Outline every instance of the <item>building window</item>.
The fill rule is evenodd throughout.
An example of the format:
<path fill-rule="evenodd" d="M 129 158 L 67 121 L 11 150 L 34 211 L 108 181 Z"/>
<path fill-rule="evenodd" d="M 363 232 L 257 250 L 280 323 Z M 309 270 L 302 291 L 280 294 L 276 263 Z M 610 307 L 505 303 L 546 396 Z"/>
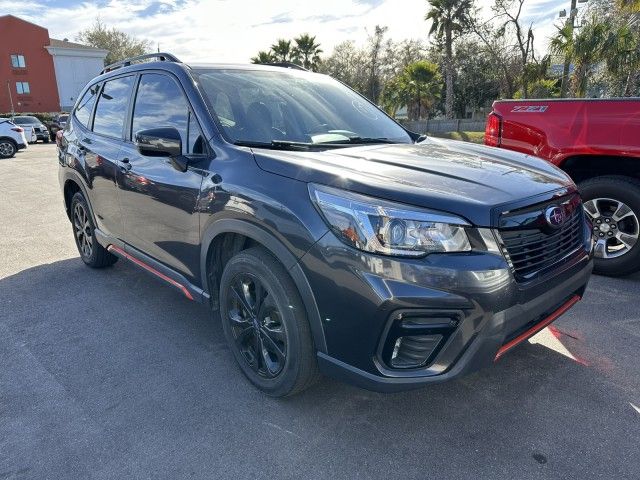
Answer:
<path fill-rule="evenodd" d="M 30 94 L 30 87 L 28 82 L 16 82 L 16 89 L 18 94 Z"/>
<path fill-rule="evenodd" d="M 15 54 L 11 54 L 11 64 L 13 68 L 26 68 L 25 58 L 24 55 Z"/>

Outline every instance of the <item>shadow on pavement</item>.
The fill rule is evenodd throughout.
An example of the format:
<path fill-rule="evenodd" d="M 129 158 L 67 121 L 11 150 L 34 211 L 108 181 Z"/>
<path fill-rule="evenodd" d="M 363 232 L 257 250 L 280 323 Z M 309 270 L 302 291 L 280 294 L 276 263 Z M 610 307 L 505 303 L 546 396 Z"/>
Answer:
<path fill-rule="evenodd" d="M 584 366 L 541 345 L 526 344 L 504 357 L 495 367 L 455 381 L 405 393 L 385 395 L 365 391 L 328 379 L 299 396 L 283 400 L 267 398 L 252 388 L 232 361 L 217 317 L 123 261 L 105 270 L 90 270 L 77 258 L 28 269 L 0 281 L 0 478 L 185 478 L 494 478 L 631 478 L 638 468 L 639 415 L 628 406 L 628 393 L 594 366 Z M 570 313 L 569 325 L 587 314 L 585 309 Z"/>

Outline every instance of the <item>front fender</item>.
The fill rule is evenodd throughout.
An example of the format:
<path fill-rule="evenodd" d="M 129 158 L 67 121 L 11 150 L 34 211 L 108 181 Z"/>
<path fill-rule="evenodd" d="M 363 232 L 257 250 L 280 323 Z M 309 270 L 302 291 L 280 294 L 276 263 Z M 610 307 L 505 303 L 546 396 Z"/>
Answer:
<path fill-rule="evenodd" d="M 265 247 L 282 263 L 289 273 L 300 294 L 306 311 L 316 349 L 327 354 L 324 332 L 316 301 L 308 281 L 301 268 L 296 257 L 287 249 L 285 245 L 272 234 L 260 226 L 246 220 L 233 218 L 224 218 L 216 221 L 209 226 L 202 236 L 200 263 L 203 288 L 206 294 L 210 295 L 207 274 L 207 263 L 209 259 L 209 249 L 216 237 L 221 234 L 232 233 L 244 235 Z"/>

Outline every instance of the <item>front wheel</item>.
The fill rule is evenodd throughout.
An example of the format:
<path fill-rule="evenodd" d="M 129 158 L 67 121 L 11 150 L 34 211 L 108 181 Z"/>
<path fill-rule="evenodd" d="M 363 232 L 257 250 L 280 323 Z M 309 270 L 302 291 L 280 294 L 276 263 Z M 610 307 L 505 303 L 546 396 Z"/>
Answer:
<path fill-rule="evenodd" d="M 594 231 L 595 249 L 594 254 L 595 258 L 594 273 L 610 276 L 621 276 L 630 274 L 640 270 L 640 208 L 640 181 L 633 178 L 621 176 L 601 176 L 581 182 L 579 186 L 584 204 L 584 208 L 592 223 Z"/>
<path fill-rule="evenodd" d="M 220 313 L 226 338 L 236 360 L 245 376 L 258 388 L 270 396 L 281 397 L 298 393 L 312 385 L 317 378 L 317 368 L 314 349 L 309 326 L 304 308 L 296 288 L 285 269 L 268 251 L 258 247 L 240 252 L 230 260 L 225 267 L 220 282 Z"/>

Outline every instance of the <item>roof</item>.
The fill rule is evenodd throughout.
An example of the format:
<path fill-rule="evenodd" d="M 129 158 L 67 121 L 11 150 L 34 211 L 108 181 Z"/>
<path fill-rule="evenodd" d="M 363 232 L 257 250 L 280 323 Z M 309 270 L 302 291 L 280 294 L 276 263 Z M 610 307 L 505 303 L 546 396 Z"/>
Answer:
<path fill-rule="evenodd" d="M 46 30 L 48 31 L 46 28 L 29 21 L 23 19 L 14 15 L 8 14 L 4 14 L 6 15 L 0 15 L 0 20 L 11 20 L 18 21 L 24 23 L 29 24 L 42 30 Z"/>
<path fill-rule="evenodd" d="M 50 44 L 49 46 L 57 48 L 81 49 L 92 50 L 97 50 L 101 51 L 102 49 L 97 48 L 76 43 L 64 40 L 57 40 L 59 39 L 50 38 Z"/>

